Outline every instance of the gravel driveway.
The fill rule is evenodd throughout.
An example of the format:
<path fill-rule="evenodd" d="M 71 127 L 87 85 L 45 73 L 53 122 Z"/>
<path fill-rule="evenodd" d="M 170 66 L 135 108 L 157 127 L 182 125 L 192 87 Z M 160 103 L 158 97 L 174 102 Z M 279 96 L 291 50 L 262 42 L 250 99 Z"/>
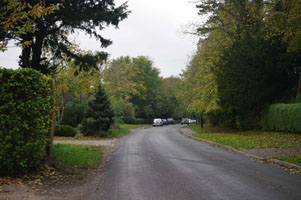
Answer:
<path fill-rule="evenodd" d="M 116 141 L 116 139 L 112 139 L 98 140 L 77 140 L 71 139 L 73 140 L 54 140 L 53 143 L 56 144 L 67 144 L 82 145 L 99 146 L 113 147 L 115 145 Z"/>

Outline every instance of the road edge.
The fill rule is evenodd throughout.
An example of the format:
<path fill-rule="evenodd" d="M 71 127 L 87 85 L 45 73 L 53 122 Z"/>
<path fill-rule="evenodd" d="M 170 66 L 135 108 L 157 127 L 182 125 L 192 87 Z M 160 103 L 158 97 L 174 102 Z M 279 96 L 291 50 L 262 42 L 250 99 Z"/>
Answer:
<path fill-rule="evenodd" d="M 180 133 L 186 137 L 194 140 L 208 144 L 208 145 L 213 146 L 229 151 L 233 152 L 238 154 L 252 159 L 258 162 L 263 163 L 269 163 L 277 166 L 286 168 L 296 170 L 300 173 L 301 173 L 301 166 L 300 166 L 290 163 L 283 161 L 282 161 L 275 159 L 268 159 L 260 157 L 244 152 L 232 147 L 221 144 L 207 140 L 203 139 L 187 134 L 183 128 L 180 127 L 179 129 L 179 133 Z M 197 134 L 197 132 L 194 133 Z"/>

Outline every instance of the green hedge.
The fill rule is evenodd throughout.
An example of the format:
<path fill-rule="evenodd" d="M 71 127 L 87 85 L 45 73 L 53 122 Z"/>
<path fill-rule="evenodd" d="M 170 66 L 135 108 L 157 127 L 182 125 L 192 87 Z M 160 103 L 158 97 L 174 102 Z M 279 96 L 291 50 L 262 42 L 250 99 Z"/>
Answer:
<path fill-rule="evenodd" d="M 263 129 L 266 130 L 271 130 L 289 132 L 294 132 L 301 133 L 301 103 L 296 103 L 298 104 L 274 104 L 270 106 L 269 107 L 264 113 L 263 118 Z"/>
<path fill-rule="evenodd" d="M 148 119 L 138 118 L 126 117 L 122 117 L 122 119 L 123 123 L 128 124 L 151 124 L 153 123 L 153 119 Z"/>
<path fill-rule="evenodd" d="M 0 173 L 5 174 L 22 173 L 26 173 L 31 170 L 36 169 L 41 163 L 46 153 L 46 147 L 49 140 L 48 132 L 51 125 L 51 119 L 54 108 L 54 87 L 52 79 L 33 69 L 18 69 L 20 70 L 4 69 L 0 69 L 0 126 Z"/>
<path fill-rule="evenodd" d="M 55 128 L 55 136 L 62 136 L 69 137 L 73 137 L 75 136 L 77 132 L 76 129 L 68 125 L 57 125 Z"/>

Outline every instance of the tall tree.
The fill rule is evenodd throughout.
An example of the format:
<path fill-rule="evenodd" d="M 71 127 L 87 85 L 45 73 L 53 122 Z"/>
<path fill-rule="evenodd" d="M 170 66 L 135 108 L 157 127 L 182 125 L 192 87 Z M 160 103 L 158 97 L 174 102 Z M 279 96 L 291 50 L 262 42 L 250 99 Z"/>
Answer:
<path fill-rule="evenodd" d="M 97 62 L 100 60 L 104 60 L 108 55 L 104 52 L 96 52 L 94 56 L 89 54 L 83 55 L 70 51 L 70 47 L 72 43 L 68 37 L 70 33 L 80 30 L 100 41 L 101 47 L 106 47 L 112 43 L 110 40 L 104 38 L 99 34 L 98 30 L 102 30 L 106 26 L 111 25 L 118 26 L 119 22 L 128 16 L 127 5 L 126 3 L 116 7 L 113 0 L 51 0 L 47 1 L 43 1 L 46 8 L 52 5 L 62 4 L 61 8 L 49 14 L 39 18 L 34 18 L 34 22 L 33 31 L 17 35 L 18 27 L 10 27 L 7 31 L 3 30 L 3 26 L 1 26 L 1 33 L 5 32 L 5 34 L 0 34 L 0 40 L 5 41 L 13 39 L 19 41 L 24 44 L 29 44 L 22 47 L 22 53 L 20 57 L 20 66 L 33 68 L 45 74 L 51 74 L 56 66 L 49 65 L 49 59 L 42 57 L 43 49 L 51 50 L 54 54 L 56 58 L 60 58 L 64 53 L 69 59 L 73 59 L 77 65 L 79 65 L 81 69 L 87 69 L 91 67 L 97 68 Z M 24 0 L 25 3 L 31 3 L 34 5 L 40 2 L 40 0 L 34 0 L 32 1 Z M 8 1 L 2 1 L 1 4 L 4 9 L 9 6 Z M 13 11 L 8 11 L 4 17 L 10 16 Z M 20 20 L 21 25 L 26 23 L 26 20 Z"/>
<path fill-rule="evenodd" d="M 95 99 L 89 102 L 89 105 L 90 109 L 86 117 L 87 117 L 83 122 L 82 126 L 83 124 L 82 131 L 83 131 L 85 135 L 89 135 L 102 134 L 102 131 L 107 131 L 113 123 L 114 121 L 114 115 L 109 99 L 106 94 L 102 86 L 100 84 L 95 95 Z"/>
<path fill-rule="evenodd" d="M 233 0 L 229 1 L 215 0 L 203 0 L 197 5 L 200 15 L 206 16 L 208 20 L 198 28 L 197 33 L 202 36 L 198 51 L 183 74 L 183 82 L 182 87 L 192 87 L 186 96 L 191 96 L 191 101 L 187 101 L 186 109 L 198 112 L 203 111 L 207 114 L 215 110 L 219 112 L 229 113 L 235 117 L 231 119 L 239 119 L 239 125 L 246 127 L 253 115 L 251 121 L 255 121 L 254 116 L 261 112 L 265 105 L 285 98 L 289 99 L 292 95 L 293 88 L 296 81 L 296 77 L 293 73 L 293 68 L 300 63 L 300 52 L 297 45 L 299 40 L 297 34 L 299 31 L 300 23 L 294 23 L 299 19 L 300 15 L 296 14 L 300 7 L 300 1 L 284 0 L 271 0 L 267 1 L 259 0 Z"/>
<path fill-rule="evenodd" d="M 112 61 L 107 67 L 104 71 L 104 86 L 113 101 L 113 107 L 119 110 L 120 115 L 124 116 L 128 116 L 140 118 L 152 118 L 160 113 L 159 100 L 160 93 L 162 88 L 162 81 L 159 76 L 159 70 L 153 66 L 152 61 L 148 57 L 140 56 L 135 58 L 125 57 L 121 57 Z M 132 116 L 133 111 L 136 113 Z"/>

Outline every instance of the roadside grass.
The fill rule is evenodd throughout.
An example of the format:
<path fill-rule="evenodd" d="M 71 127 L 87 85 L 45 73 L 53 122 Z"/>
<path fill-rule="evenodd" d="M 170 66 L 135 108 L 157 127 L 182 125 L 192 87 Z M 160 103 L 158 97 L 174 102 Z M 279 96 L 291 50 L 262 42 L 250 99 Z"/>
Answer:
<path fill-rule="evenodd" d="M 247 131 L 236 131 L 238 132 L 232 131 L 220 131 L 216 131 L 216 128 L 210 129 L 212 128 L 207 128 L 200 131 L 201 128 L 196 128 L 200 125 L 192 125 L 187 127 L 201 134 L 193 135 L 199 138 L 208 140 L 225 145 L 233 147 L 239 149 L 247 149 L 270 148 L 301 148 L 301 134 L 286 133 L 278 132 L 270 132 L 257 130 Z"/>
<path fill-rule="evenodd" d="M 119 125 L 123 128 L 128 129 L 134 129 L 143 127 L 147 126 L 151 126 L 148 124 L 123 124 Z"/>
<path fill-rule="evenodd" d="M 52 156 L 56 159 L 63 162 L 73 166 L 84 168 L 86 169 L 91 168 L 97 168 L 101 162 L 102 156 L 102 147 L 88 146 L 83 146 L 67 144 L 53 144 Z"/>
<path fill-rule="evenodd" d="M 120 124 L 120 128 L 113 128 L 109 130 L 109 135 L 108 139 L 114 137 L 112 138 L 116 137 L 116 138 L 124 136 L 130 133 L 131 132 L 130 129 L 134 129 L 147 126 L 151 126 L 148 124 Z M 55 136 L 54 139 L 57 140 L 72 140 L 76 139 L 85 140 L 102 140 L 107 138 L 96 136 L 84 136 L 81 134 L 77 134 L 76 137 L 69 137 Z"/>
<path fill-rule="evenodd" d="M 281 157 L 276 157 L 276 159 L 287 162 L 295 164 L 301 166 L 301 155 L 297 155 L 293 156 Z"/>
<path fill-rule="evenodd" d="M 126 128 L 121 125 L 120 124 L 120 128 L 116 129 L 109 130 L 111 131 L 110 136 L 113 137 L 117 138 L 120 137 L 124 136 L 130 133 L 131 131 L 127 128 Z"/>
<path fill-rule="evenodd" d="M 218 127 L 207 127 L 201 128 L 201 126 L 197 124 L 192 124 L 194 125 L 189 125 L 185 127 L 189 128 L 194 131 L 198 133 L 227 133 L 236 132 L 235 130 L 231 129 L 224 128 Z"/>
<path fill-rule="evenodd" d="M 110 130 L 112 131 L 111 134 L 112 137 L 118 137 L 116 138 L 124 136 L 130 133 L 132 131 L 129 129 L 134 129 L 146 126 L 149 126 L 146 124 L 120 124 L 120 128 L 115 130 Z"/>

